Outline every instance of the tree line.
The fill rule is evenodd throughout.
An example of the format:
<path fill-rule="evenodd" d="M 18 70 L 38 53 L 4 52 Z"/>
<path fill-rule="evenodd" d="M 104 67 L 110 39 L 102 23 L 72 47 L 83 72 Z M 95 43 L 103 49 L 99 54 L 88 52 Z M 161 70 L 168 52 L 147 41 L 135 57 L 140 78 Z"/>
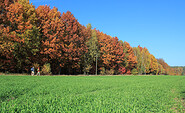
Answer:
<path fill-rule="evenodd" d="M 29 73 L 32 66 L 41 67 L 41 71 L 45 72 L 49 72 L 45 74 L 70 74 L 74 75 L 79 74 L 99 74 L 105 75 L 106 74 L 116 75 L 121 74 L 132 74 L 136 75 L 137 74 L 141 75 L 145 74 L 162 75 L 182 75 L 181 67 L 171 67 L 162 59 L 157 59 L 150 53 L 146 47 L 131 47 L 128 42 L 124 42 L 118 39 L 118 37 L 112 37 L 96 29 L 97 28 L 92 29 L 91 23 L 86 26 L 81 25 L 70 11 L 60 13 L 56 7 L 51 8 L 46 5 L 35 8 L 35 6 L 29 3 L 29 0 L 1 0 L 0 7 L 0 72 L 25 73 Z"/>

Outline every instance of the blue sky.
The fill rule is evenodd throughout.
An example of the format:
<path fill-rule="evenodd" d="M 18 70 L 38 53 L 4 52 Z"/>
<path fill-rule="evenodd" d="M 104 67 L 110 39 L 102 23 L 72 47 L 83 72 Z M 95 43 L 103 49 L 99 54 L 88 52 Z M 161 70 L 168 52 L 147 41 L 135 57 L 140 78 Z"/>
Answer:
<path fill-rule="evenodd" d="M 121 40 L 129 42 L 132 47 L 135 47 L 139 45 L 143 47 L 147 47 L 150 53 L 154 55 L 157 58 L 162 58 L 171 66 L 185 66 L 185 0 L 30 0 L 30 2 L 37 7 L 40 5 L 50 5 L 51 9 L 54 5 L 62 13 L 70 10 L 75 17 L 83 25 L 87 25 L 89 22 L 94 27 L 103 32 L 111 36 L 117 36 Z"/>

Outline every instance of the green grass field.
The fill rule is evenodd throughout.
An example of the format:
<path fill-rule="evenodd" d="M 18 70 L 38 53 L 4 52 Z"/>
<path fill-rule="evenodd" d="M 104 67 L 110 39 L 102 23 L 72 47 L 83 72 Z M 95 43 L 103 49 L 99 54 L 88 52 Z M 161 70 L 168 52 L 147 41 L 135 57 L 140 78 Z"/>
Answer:
<path fill-rule="evenodd" d="M 7 112 L 82 112 L 86 113 L 93 112 L 153 112 L 185 112 L 185 106 L 183 98 L 185 98 L 185 76 L 38 76 L 0 76 L 0 113 Z"/>

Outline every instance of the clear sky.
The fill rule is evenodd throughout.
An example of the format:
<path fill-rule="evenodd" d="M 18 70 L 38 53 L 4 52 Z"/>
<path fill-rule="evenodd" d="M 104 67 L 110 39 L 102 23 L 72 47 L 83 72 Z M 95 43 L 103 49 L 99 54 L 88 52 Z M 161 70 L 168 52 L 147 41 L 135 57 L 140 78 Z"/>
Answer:
<path fill-rule="evenodd" d="M 87 25 L 89 22 L 94 27 L 103 32 L 111 36 L 117 36 L 121 40 L 129 42 L 132 47 L 136 47 L 139 45 L 148 48 L 149 52 L 157 58 L 162 58 L 171 66 L 185 66 L 185 0 L 30 0 L 30 2 L 37 7 L 40 5 L 50 5 L 51 9 L 56 6 L 61 13 L 65 12 L 69 10 L 82 25 Z"/>

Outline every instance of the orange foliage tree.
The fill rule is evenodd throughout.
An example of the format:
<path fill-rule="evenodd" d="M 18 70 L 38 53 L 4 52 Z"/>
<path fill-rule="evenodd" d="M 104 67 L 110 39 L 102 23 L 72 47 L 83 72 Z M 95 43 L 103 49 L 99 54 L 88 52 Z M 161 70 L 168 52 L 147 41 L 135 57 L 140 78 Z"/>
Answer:
<path fill-rule="evenodd" d="M 8 46 L 13 56 L 11 60 L 12 65 L 13 64 L 15 63 L 17 64 L 13 67 L 17 72 L 21 72 L 26 71 L 28 72 L 29 66 L 31 63 L 31 56 L 37 52 L 38 50 L 38 48 L 37 43 L 33 42 L 36 40 L 32 40 L 33 38 L 37 39 L 38 37 L 38 30 L 36 26 L 35 27 L 36 18 L 35 9 L 33 5 L 28 3 L 30 2 L 25 0 L 24 0 L 20 0 L 17 2 L 15 2 L 9 5 L 6 9 L 7 13 L 6 12 L 7 23 L 8 23 L 3 29 L 3 37 L 6 41 L 6 44 L 12 46 Z M 12 66 L 11 64 L 10 67 Z"/>
<path fill-rule="evenodd" d="M 50 9 L 49 6 L 39 6 L 36 10 L 37 13 L 38 23 L 41 23 L 37 26 L 40 28 L 41 40 L 40 38 L 41 43 L 40 48 L 41 46 L 40 53 L 40 58 L 43 62 L 47 62 L 51 64 L 52 70 L 54 74 L 56 74 L 60 73 L 61 66 L 63 65 L 61 61 L 63 57 L 62 58 L 62 54 L 63 54 L 61 50 L 63 46 L 64 45 L 62 40 L 64 31 L 64 25 L 61 19 L 61 14 L 58 10 L 57 8 Z"/>
<path fill-rule="evenodd" d="M 81 58 L 82 54 L 83 55 L 87 48 L 86 49 L 85 38 L 86 38 L 84 34 L 83 28 L 86 28 L 84 27 L 83 27 L 71 13 L 72 12 L 67 11 L 66 13 L 63 13 L 61 19 L 64 25 L 63 36 L 63 49 L 63 54 L 64 60 L 63 58 L 64 66 L 63 71 L 67 71 L 64 73 L 71 74 L 79 73 L 81 68 L 80 67 L 80 62 L 82 62 L 80 58 Z"/>

